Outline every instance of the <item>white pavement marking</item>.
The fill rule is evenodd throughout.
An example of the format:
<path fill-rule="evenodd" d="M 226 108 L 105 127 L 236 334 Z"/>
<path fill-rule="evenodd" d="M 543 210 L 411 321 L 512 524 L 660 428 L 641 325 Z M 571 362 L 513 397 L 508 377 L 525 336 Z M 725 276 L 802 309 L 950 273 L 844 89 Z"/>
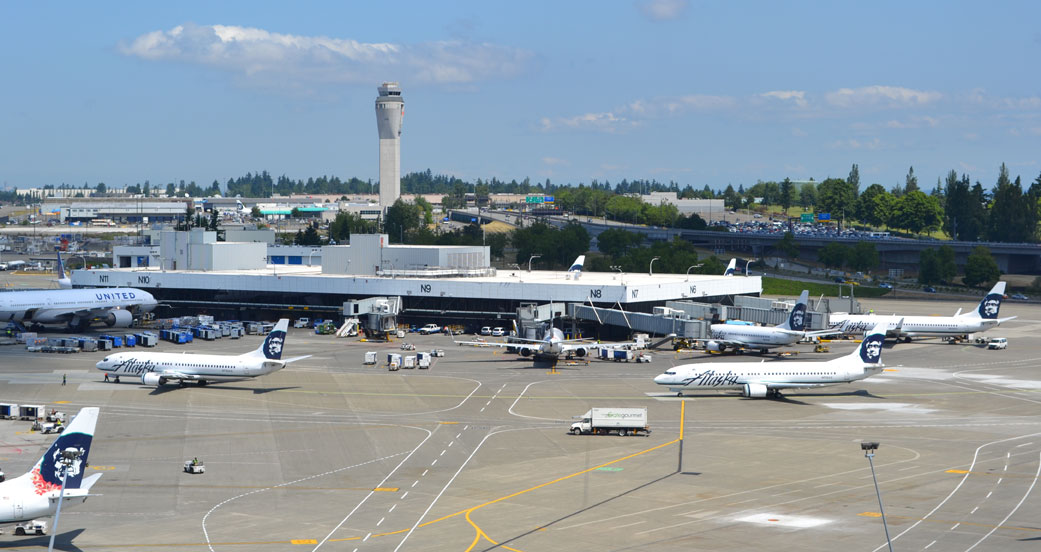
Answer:
<path fill-rule="evenodd" d="M 225 500 L 212 507 L 204 516 L 202 520 L 202 526 L 208 549 L 213 552 L 214 549 L 209 537 L 206 523 L 209 516 L 226 504 L 243 497 L 267 491 L 272 489 L 286 487 L 305 481 L 373 463 L 383 461 L 406 453 L 402 452 L 396 454 L 375 459 L 353 465 L 340 468 L 319 474 L 314 475 L 266 488 L 253 490 L 233 497 Z"/>
<path fill-rule="evenodd" d="M 995 444 L 1041 435 L 1041 433 L 1030 434 L 1007 438 L 994 441 L 980 445 L 976 450 L 972 461 L 963 477 L 951 492 L 931 510 L 914 523 L 891 539 L 894 541 L 915 528 L 929 518 L 945 504 L 961 487 L 968 478 L 977 462 L 981 450 L 985 447 Z M 889 545 L 883 544 L 871 551 L 878 552 Z M 1041 463 L 1038 468 L 1041 469 Z"/>
<path fill-rule="evenodd" d="M 373 489 L 335 526 L 312 550 L 312 552 L 316 551 L 331 538 L 331 536 L 343 526 L 347 521 L 376 491 Z M 434 431 L 422 429 L 428 433 L 428 434 L 409 454 L 385 476 L 376 487 L 382 487 L 385 482 L 418 450 L 428 440 L 432 437 Z"/>
<path fill-rule="evenodd" d="M 385 518 L 386 517 L 383 517 L 377 522 L 376 527 L 378 527 L 384 522 Z"/>
<path fill-rule="evenodd" d="M 363 542 L 367 541 L 371 536 L 372 534 L 371 532 L 367 534 L 366 537 L 363 538 Z"/>
<path fill-rule="evenodd" d="M 933 541 L 924 547 L 923 550 L 930 548 L 933 545 L 938 541 L 934 540 Z"/>
<path fill-rule="evenodd" d="M 972 550 L 986 539 L 998 529 L 1003 526 L 1020 507 L 1024 503 L 1036 484 L 1039 476 L 1041 476 L 1041 454 L 1039 457 L 1038 468 L 1032 481 L 1031 484 L 1024 494 L 1022 498 L 1012 510 L 1008 514 L 1008 515 L 992 528 L 987 534 L 982 537 L 974 544 L 965 551 L 968 552 Z"/>
<path fill-rule="evenodd" d="M 515 429 L 510 429 L 494 431 L 486 435 L 452 476 L 433 500 L 424 512 L 419 517 L 394 550 L 396 552 L 401 548 L 442 496 L 453 483 L 454 481 L 489 438 L 500 433 L 512 431 L 519 431 L 533 429 L 531 428 L 519 428 Z"/>
<path fill-rule="evenodd" d="M 974 514 L 979 508 L 979 506 L 975 506 L 970 512 L 970 515 Z"/>
<path fill-rule="evenodd" d="M 414 488 L 418 483 L 420 481 L 416 480 L 411 486 L 410 488 Z"/>
<path fill-rule="evenodd" d="M 436 459 L 435 458 L 431 464 L 431 466 L 435 465 L 436 464 L 438 460 Z"/>
<path fill-rule="evenodd" d="M 425 469 L 427 470 L 424 470 L 423 474 L 421 474 L 421 477 L 426 475 L 428 473 L 429 469 Z"/>
<path fill-rule="evenodd" d="M 1029 443 L 1024 443 L 1016 446 L 1016 448 L 1018 448 L 1028 446 L 1033 444 L 1033 442 L 1027 442 Z"/>
<path fill-rule="evenodd" d="M 406 491 L 400 498 L 400 500 L 401 500 L 405 499 L 409 492 L 410 491 Z"/>
<path fill-rule="evenodd" d="M 443 456 L 447 451 L 447 449 L 446 449 L 442 451 L 439 456 Z"/>
<path fill-rule="evenodd" d="M 949 530 L 952 531 L 956 529 L 956 528 L 960 526 L 960 522 L 952 526 Z"/>
<path fill-rule="evenodd" d="M 388 513 L 392 513 L 395 508 L 396 508 L 396 504 L 395 504 L 391 506 L 391 507 L 388 511 Z"/>

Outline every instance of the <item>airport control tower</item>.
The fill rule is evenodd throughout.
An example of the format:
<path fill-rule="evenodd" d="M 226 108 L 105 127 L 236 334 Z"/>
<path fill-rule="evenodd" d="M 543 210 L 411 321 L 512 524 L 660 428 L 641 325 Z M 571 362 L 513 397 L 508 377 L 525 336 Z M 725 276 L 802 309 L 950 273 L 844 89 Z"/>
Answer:
<path fill-rule="evenodd" d="M 378 89 L 379 95 L 375 103 L 379 136 L 379 192 L 380 208 L 384 211 L 393 204 L 400 196 L 400 141 L 404 108 L 404 104 L 399 83 L 395 82 L 384 82 Z"/>

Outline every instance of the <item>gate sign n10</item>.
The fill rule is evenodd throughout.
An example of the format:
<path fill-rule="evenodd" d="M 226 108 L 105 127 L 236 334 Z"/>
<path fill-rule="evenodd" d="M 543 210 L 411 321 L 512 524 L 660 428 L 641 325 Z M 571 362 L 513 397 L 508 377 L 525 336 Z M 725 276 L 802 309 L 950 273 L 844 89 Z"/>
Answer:
<path fill-rule="evenodd" d="M 811 213 L 802 213 L 800 216 L 800 222 L 805 223 L 812 223 L 813 221 L 813 214 Z"/>

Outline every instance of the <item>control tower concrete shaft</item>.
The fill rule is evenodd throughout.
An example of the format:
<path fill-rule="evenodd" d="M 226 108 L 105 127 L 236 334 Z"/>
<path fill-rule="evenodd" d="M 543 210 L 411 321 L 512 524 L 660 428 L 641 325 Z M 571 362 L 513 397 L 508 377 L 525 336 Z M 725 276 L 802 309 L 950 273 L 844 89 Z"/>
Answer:
<path fill-rule="evenodd" d="M 404 104 L 399 83 L 395 82 L 384 82 L 378 89 L 379 95 L 375 103 L 379 137 L 379 197 L 381 210 L 385 211 L 389 207 L 400 197 L 400 141 L 404 108 Z"/>

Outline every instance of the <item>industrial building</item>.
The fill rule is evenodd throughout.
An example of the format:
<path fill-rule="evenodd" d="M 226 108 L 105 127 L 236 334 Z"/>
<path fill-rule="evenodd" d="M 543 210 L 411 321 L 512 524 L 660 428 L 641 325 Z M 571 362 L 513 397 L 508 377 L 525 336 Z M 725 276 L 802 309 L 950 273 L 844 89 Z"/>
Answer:
<path fill-rule="evenodd" d="M 761 291 L 760 277 L 725 277 L 714 275 L 641 274 L 546 271 L 518 269 L 503 270 L 492 267 L 487 246 L 419 246 L 390 244 L 387 235 L 353 235 L 349 246 L 327 246 L 320 249 L 320 264 L 307 265 L 301 254 L 299 263 L 269 264 L 270 246 L 261 242 L 217 242 L 213 233 L 197 230 L 190 232 L 161 232 L 158 252 L 148 248 L 147 255 L 159 255 L 143 267 L 131 253 L 133 267 L 74 271 L 71 278 L 75 287 L 129 286 L 144 289 L 180 312 L 215 313 L 244 320 L 264 314 L 306 309 L 339 316 L 344 302 L 372 297 L 402 297 L 402 319 L 465 323 L 493 318 L 512 318 L 523 303 L 573 303 L 591 305 L 599 308 L 648 313 L 672 300 L 696 299 L 700 301 L 730 300 L 735 295 L 758 295 Z M 116 247 L 113 266 L 122 266 L 126 251 Z"/>

